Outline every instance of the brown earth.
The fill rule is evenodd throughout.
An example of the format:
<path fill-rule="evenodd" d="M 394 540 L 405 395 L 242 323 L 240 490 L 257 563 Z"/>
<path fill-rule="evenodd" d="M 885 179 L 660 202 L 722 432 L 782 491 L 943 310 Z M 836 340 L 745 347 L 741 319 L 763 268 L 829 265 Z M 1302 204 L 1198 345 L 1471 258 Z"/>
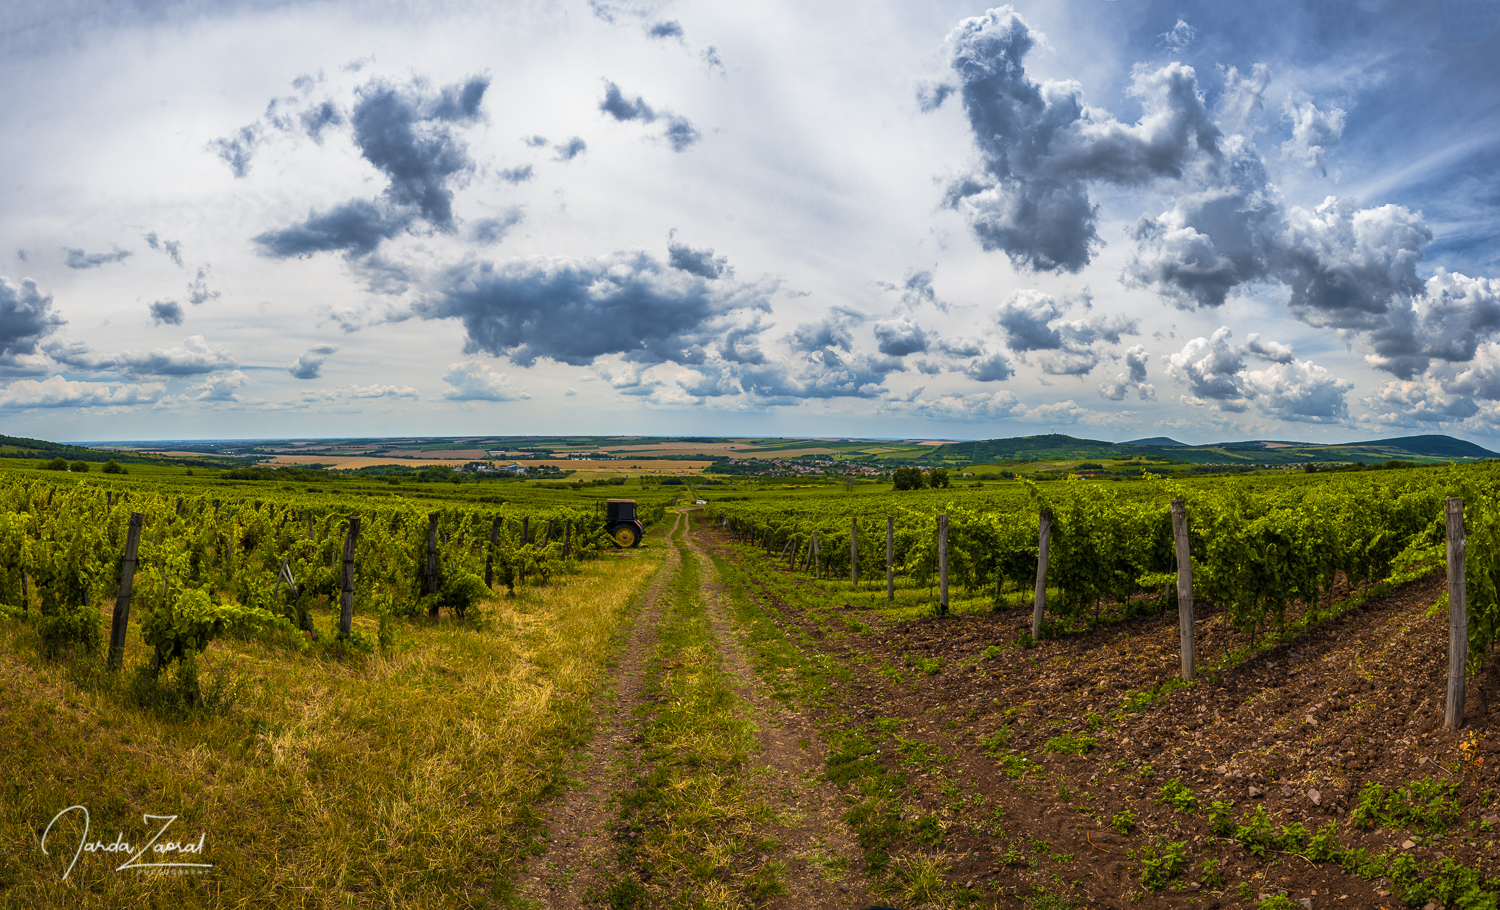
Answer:
<path fill-rule="evenodd" d="M 1331 821 L 1343 846 L 1371 852 L 1406 848 L 1426 865 L 1448 856 L 1500 879 L 1500 849 L 1490 833 L 1472 829 L 1481 818 L 1494 818 L 1500 788 L 1500 673 L 1469 681 L 1467 723 L 1461 731 L 1442 726 L 1447 673 L 1447 613 L 1431 609 L 1444 587 L 1437 575 L 1399 587 L 1294 640 L 1235 661 L 1226 656 L 1249 643 L 1210 605 L 1197 605 L 1199 668 L 1209 668 L 1194 685 L 1164 695 L 1154 704 L 1122 712 L 1125 695 L 1150 689 L 1175 677 L 1179 669 L 1176 613 L 1107 623 L 1033 648 L 1014 646 L 1029 625 L 1029 609 L 897 622 L 846 603 L 840 613 L 873 628 L 868 634 L 828 634 L 828 623 L 788 603 L 790 586 L 814 586 L 806 577 L 779 573 L 749 589 L 750 596 L 786 629 L 802 629 L 816 642 L 815 648 L 852 671 L 853 683 L 831 692 L 810 718 L 820 724 L 886 721 L 892 731 L 877 760 L 909 775 L 919 795 L 913 810 L 937 817 L 944 830 L 940 856 L 952 887 L 969 886 L 985 895 L 987 906 L 1035 906 L 1040 894 L 1066 895 L 1073 903 L 1048 906 L 1128 907 L 1251 907 L 1262 895 L 1285 894 L 1315 907 L 1377 908 L 1402 906 L 1387 882 L 1370 882 L 1286 852 L 1256 860 L 1236 841 L 1213 836 L 1206 812 L 1209 801 L 1231 801 L 1241 821 L 1260 804 L 1276 825 L 1298 821 L 1314 832 Z M 1347 816 L 1367 782 L 1399 787 L 1415 779 L 1441 777 L 1459 782 L 1462 814 L 1445 839 L 1423 839 L 1399 830 L 1358 831 Z M 1128 854 L 1160 838 L 1187 843 L 1191 865 L 1181 880 L 1161 892 L 1141 887 L 1140 863 Z M 761 551 L 709 530 L 703 537 L 716 554 L 759 565 L 766 557 Z M 1019 780 L 980 740 L 1009 729 L 1008 751 L 1025 756 L 1031 769 Z M 1175 810 L 1159 799 L 1165 782 L 1178 779 L 1197 795 L 1201 808 L 1193 815 Z M 1091 737 L 1087 755 L 1059 754 L 1047 749 L 1059 736 Z M 1126 811 L 1136 813 L 1136 828 L 1126 836 L 1111 830 L 1110 821 Z M 1199 882 L 1204 860 L 1215 860 L 1224 884 Z M 1240 882 L 1254 895 L 1247 905 L 1241 898 Z"/>

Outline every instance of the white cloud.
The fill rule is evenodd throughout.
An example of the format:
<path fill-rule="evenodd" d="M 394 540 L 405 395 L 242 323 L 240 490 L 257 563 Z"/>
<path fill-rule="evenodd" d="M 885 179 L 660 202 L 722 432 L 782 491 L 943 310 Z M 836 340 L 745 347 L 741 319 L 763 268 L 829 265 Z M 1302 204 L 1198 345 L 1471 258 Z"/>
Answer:
<path fill-rule="evenodd" d="M 12 410 L 39 408 L 124 406 L 154 402 L 165 394 L 165 383 L 153 382 L 136 384 L 87 382 L 67 380 L 59 376 L 52 376 L 45 380 L 15 380 L 0 390 L 0 408 Z"/>
<path fill-rule="evenodd" d="M 445 399 L 459 401 L 483 400 L 494 401 L 510 401 L 530 398 L 529 394 L 515 383 L 507 374 L 497 372 L 484 363 L 473 361 L 450 364 L 442 379 L 453 387 L 442 394 Z"/>

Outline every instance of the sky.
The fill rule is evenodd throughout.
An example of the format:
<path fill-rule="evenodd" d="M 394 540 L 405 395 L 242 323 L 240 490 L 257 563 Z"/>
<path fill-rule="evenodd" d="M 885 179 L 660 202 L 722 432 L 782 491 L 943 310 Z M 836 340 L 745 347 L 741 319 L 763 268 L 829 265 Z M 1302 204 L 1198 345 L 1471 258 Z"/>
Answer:
<path fill-rule="evenodd" d="M 10 0 L 0 14 L 0 432 L 62 441 L 505 434 L 716 435 L 978 439 L 1054 432 L 1119 441 L 1164 434 L 1192 444 L 1249 438 L 1333 442 L 1441 432 L 1500 448 L 1500 0 L 1252 2 L 1051 0 L 1007 6 L 925 2 L 355 2 Z"/>

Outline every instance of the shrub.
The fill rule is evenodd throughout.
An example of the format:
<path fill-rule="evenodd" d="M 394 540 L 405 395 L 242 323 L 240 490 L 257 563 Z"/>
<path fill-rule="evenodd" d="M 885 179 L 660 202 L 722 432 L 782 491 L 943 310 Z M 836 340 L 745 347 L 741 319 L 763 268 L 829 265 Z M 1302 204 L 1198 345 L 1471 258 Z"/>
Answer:
<path fill-rule="evenodd" d="M 125 474 L 129 472 L 114 460 L 108 460 L 101 469 L 103 473 L 110 474 Z"/>
<path fill-rule="evenodd" d="M 81 460 L 72 462 L 68 466 L 69 472 L 86 473 L 90 470 L 88 463 Z"/>
<path fill-rule="evenodd" d="M 102 639 L 100 614 L 97 609 L 86 606 L 69 606 L 57 605 L 37 618 L 37 630 L 40 636 L 42 654 L 48 658 L 55 658 L 71 652 L 90 656 L 98 652 Z"/>
<path fill-rule="evenodd" d="M 42 470 L 65 471 L 68 469 L 68 462 L 63 457 L 56 457 L 44 463 L 40 466 Z"/>

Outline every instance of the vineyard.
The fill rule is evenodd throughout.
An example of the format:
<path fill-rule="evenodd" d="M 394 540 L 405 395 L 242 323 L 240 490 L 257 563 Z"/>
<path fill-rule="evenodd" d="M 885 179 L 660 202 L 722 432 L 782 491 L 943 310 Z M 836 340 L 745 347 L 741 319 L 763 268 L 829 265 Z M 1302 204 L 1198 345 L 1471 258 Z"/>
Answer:
<path fill-rule="evenodd" d="M 709 510 L 725 527 L 817 577 L 847 577 L 883 585 L 888 574 L 922 588 L 945 584 L 932 609 L 944 611 L 949 584 L 1000 609 L 1037 584 L 1040 526 L 1045 514 L 1050 529 L 1044 597 L 1048 619 L 1041 633 L 1085 628 L 1102 617 L 1177 608 L 1178 563 L 1170 503 L 1182 501 L 1187 517 L 1193 591 L 1227 613 L 1232 623 L 1257 638 L 1269 628 L 1285 631 L 1289 609 L 1308 622 L 1332 607 L 1336 589 L 1369 585 L 1396 572 L 1413 577 L 1443 564 L 1445 543 L 1444 500 L 1462 498 L 1467 542 L 1467 660 L 1472 671 L 1481 665 L 1500 630 L 1500 470 L 1487 467 L 1394 471 L 1318 478 L 1316 482 L 1253 479 L 1181 481 L 1158 479 L 1130 485 L 1087 482 L 1009 485 L 1004 492 L 946 491 L 804 500 L 794 495 L 715 503 Z M 940 566 L 939 543 L 945 544 L 946 561 Z M 947 531 L 940 542 L 940 515 Z"/>

